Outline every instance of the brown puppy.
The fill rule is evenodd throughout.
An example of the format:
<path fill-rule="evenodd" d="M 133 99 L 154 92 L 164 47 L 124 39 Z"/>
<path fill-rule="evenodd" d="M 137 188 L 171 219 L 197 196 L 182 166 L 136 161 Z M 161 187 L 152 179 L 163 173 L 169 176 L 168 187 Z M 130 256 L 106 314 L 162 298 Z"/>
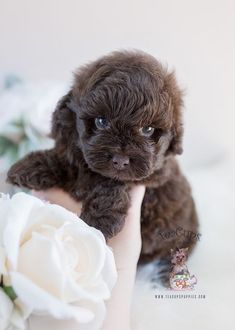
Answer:
<path fill-rule="evenodd" d="M 101 230 L 108 239 L 117 234 L 122 228 L 129 204 L 129 188 L 136 183 L 146 184 L 147 188 L 142 208 L 142 250 L 140 261 L 147 261 L 159 257 L 170 257 L 170 250 L 179 247 L 187 247 L 191 250 L 194 244 L 190 237 L 182 235 L 162 239 L 159 233 L 175 230 L 179 226 L 188 231 L 196 232 L 198 223 L 193 200 L 188 182 L 180 171 L 174 155 L 182 153 L 182 93 L 178 87 L 173 73 L 168 73 L 156 59 L 146 53 L 122 51 L 112 53 L 80 68 L 75 75 L 74 83 L 70 91 L 60 101 L 53 115 L 51 136 L 55 139 L 55 147 L 50 150 L 31 153 L 12 167 L 8 173 L 8 181 L 16 185 L 38 190 L 59 186 L 76 199 L 83 202 L 81 218 L 89 224 Z"/>

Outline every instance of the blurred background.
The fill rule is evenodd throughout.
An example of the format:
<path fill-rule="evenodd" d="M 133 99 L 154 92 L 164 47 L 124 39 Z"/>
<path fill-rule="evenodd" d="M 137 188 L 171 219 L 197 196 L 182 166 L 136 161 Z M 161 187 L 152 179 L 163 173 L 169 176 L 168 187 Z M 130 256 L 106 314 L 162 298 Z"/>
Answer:
<path fill-rule="evenodd" d="M 63 84 L 65 90 L 72 80 L 72 72 L 79 66 L 115 49 L 141 49 L 155 56 L 171 69 L 175 69 L 180 85 L 185 91 L 185 157 L 187 165 L 193 166 L 219 158 L 227 150 L 233 151 L 235 136 L 234 124 L 235 120 L 235 100 L 233 91 L 235 84 L 235 2 L 231 0 L 131 0 L 112 1 L 108 0 L 91 1 L 71 0 L 33 0 L 0 0 L 0 38 L 1 42 L 0 63 L 0 76 L 3 87 L 6 77 L 11 79 L 15 76 L 25 83 L 38 83 L 31 89 L 31 98 L 35 92 L 38 101 L 46 103 L 46 97 L 52 103 L 61 96 Z M 46 82 L 51 82 L 51 86 L 38 86 Z M 24 100 L 27 96 L 26 91 L 22 91 Z M 46 90 L 49 95 L 44 95 Z M 51 89 L 55 90 L 53 95 Z"/>
<path fill-rule="evenodd" d="M 233 250 L 234 211 L 235 184 L 234 165 L 235 115 L 235 0 L 229 0 L 101 0 L 97 1 L 65 0 L 0 0 L 0 173 L 1 171 L 0 190 L 6 192 L 10 188 L 4 184 L 5 174 L 10 164 L 31 150 L 50 146 L 53 142 L 46 138 L 50 128 L 50 117 L 57 101 L 65 93 L 71 83 L 73 71 L 80 65 L 92 60 L 108 52 L 119 49 L 140 49 L 150 53 L 176 72 L 180 86 L 185 90 L 185 128 L 184 153 L 180 160 L 191 182 L 201 222 L 201 232 L 203 238 L 190 262 L 201 281 L 201 290 L 209 295 L 206 302 L 174 305 L 175 312 L 171 322 L 165 325 L 166 308 L 171 308 L 170 302 L 161 303 L 154 301 L 153 295 L 145 296 L 145 303 L 152 307 L 143 312 L 140 301 L 145 293 L 138 285 L 133 315 L 133 329 L 155 329 L 156 322 L 164 324 L 164 329 L 173 328 L 178 329 L 184 320 L 184 325 L 194 329 L 218 328 L 231 320 L 230 306 L 233 302 L 230 293 L 233 286 L 231 274 L 235 272 L 227 252 Z M 181 308 L 187 310 L 188 316 L 183 316 Z M 218 275 L 216 264 L 220 263 L 220 271 Z M 217 294 L 228 304 L 223 305 Z M 223 313 L 215 317 L 218 308 Z M 225 279 L 222 291 L 221 286 L 221 279 Z M 200 323 L 201 316 L 205 318 L 204 323 Z M 156 313 L 156 305 L 160 312 Z"/>

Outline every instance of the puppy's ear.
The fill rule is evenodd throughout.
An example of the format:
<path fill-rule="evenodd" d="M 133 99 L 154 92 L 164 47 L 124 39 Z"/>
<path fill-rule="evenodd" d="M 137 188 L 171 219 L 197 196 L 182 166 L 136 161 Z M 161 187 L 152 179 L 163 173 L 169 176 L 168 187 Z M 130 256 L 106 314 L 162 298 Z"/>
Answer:
<path fill-rule="evenodd" d="M 73 123 L 73 119 L 74 115 L 73 114 L 70 110 L 68 106 L 69 103 L 72 97 L 72 92 L 70 91 L 60 99 L 57 104 L 52 116 L 52 124 L 51 133 L 50 135 L 56 142 L 63 139 L 67 135 L 68 131 L 67 131 Z"/>
<path fill-rule="evenodd" d="M 183 251 L 186 255 L 187 253 L 189 248 L 187 246 L 186 248 L 182 248 Z"/>
<path fill-rule="evenodd" d="M 78 138 L 78 133 L 76 129 L 76 116 L 75 109 L 73 105 L 73 98 L 72 91 L 69 91 L 66 95 L 61 98 L 58 103 L 52 117 L 52 127 L 50 136 L 55 140 L 55 146 L 59 153 L 66 156 L 71 164 L 74 160 L 74 151 L 77 146 Z"/>
<path fill-rule="evenodd" d="M 183 102 L 182 98 L 183 94 L 183 93 L 178 86 L 176 80 L 174 72 L 170 72 L 172 73 L 167 74 L 165 82 L 167 90 L 169 94 L 170 98 L 170 105 L 169 103 L 170 110 L 172 114 L 172 124 L 171 131 L 172 137 L 171 142 L 167 151 L 167 153 L 180 154 L 183 152 L 182 144 L 183 128 L 182 114 Z"/>

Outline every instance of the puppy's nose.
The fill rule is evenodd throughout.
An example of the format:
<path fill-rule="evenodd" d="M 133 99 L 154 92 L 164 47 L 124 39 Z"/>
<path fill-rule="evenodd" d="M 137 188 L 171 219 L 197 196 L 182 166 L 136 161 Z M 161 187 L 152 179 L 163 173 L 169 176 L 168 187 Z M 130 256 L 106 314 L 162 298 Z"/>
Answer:
<path fill-rule="evenodd" d="M 113 165 L 116 169 L 121 170 L 125 169 L 129 164 L 129 157 L 123 155 L 117 154 L 115 155 L 114 155 L 112 159 Z"/>

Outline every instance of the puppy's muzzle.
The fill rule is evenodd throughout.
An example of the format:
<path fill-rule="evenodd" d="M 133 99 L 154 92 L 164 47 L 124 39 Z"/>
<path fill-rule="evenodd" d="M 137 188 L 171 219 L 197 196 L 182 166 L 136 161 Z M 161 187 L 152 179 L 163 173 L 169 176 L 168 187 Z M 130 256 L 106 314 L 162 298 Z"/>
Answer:
<path fill-rule="evenodd" d="M 130 160 L 128 156 L 120 155 L 121 154 L 117 154 L 113 156 L 112 161 L 113 167 L 118 170 L 122 170 L 127 169 L 127 168 L 129 165 Z"/>

